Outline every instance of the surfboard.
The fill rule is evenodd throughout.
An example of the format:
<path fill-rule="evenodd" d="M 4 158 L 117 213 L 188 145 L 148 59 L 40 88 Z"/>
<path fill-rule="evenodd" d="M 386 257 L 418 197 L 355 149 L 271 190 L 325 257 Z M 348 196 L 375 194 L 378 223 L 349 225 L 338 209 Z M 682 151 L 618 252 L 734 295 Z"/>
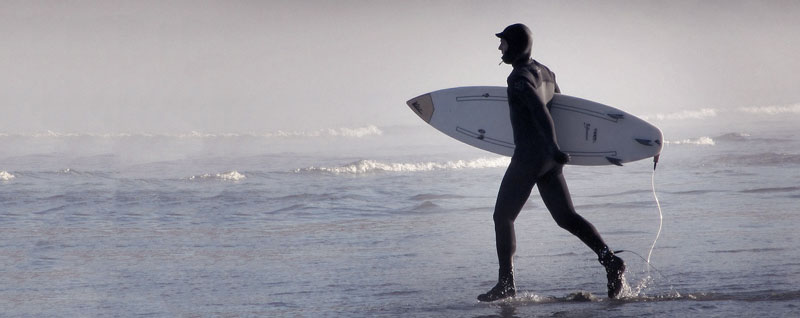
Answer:
<path fill-rule="evenodd" d="M 635 116 L 616 108 L 589 100 L 562 94 L 555 94 L 550 108 L 560 148 L 571 156 L 569 164 L 594 166 L 599 165 L 616 165 L 648 158 L 658 155 L 662 148 L 663 134 L 657 127 Z M 423 120 L 438 130 L 453 138 L 475 147 L 505 156 L 511 156 L 515 147 L 513 139 L 506 88 L 494 86 L 473 86 L 443 89 L 418 96 L 407 101 L 407 105 Z"/>

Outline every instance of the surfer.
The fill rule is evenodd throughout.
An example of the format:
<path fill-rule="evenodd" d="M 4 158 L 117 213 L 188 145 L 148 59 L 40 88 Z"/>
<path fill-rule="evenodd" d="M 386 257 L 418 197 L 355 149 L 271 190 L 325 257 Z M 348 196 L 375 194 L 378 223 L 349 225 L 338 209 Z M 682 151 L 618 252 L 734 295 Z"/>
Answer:
<path fill-rule="evenodd" d="M 624 262 L 609 249 L 593 225 L 576 213 L 561 169 L 570 160 L 569 155 L 560 150 L 557 143 L 553 121 L 548 108 L 554 93 L 560 93 L 553 71 L 531 58 L 532 38 L 530 29 L 522 24 L 513 24 L 495 35 L 501 39 L 502 62 L 513 66 L 513 70 L 507 79 L 507 90 L 514 141 L 516 146 L 510 163 L 500 185 L 493 217 L 495 226 L 497 255 L 499 263 L 498 283 L 488 292 L 477 297 L 481 301 L 494 301 L 516 295 L 512 261 L 516 246 L 514 222 L 529 197 L 534 185 L 538 185 L 539 192 L 547 208 L 558 225 L 576 236 L 596 253 L 599 261 L 606 268 L 608 294 L 610 298 L 618 297 L 622 288 L 622 278 L 625 268 Z"/>

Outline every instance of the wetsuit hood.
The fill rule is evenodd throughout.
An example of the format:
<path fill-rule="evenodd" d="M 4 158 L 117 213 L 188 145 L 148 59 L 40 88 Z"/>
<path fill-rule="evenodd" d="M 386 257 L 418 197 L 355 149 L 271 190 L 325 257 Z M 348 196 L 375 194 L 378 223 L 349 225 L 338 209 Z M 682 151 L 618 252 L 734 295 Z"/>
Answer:
<path fill-rule="evenodd" d="M 531 58 L 532 42 L 532 33 L 528 27 L 520 23 L 507 26 L 501 33 L 495 34 L 499 38 L 505 39 L 508 44 L 508 48 L 502 57 L 503 62 L 514 65 L 528 62 Z"/>

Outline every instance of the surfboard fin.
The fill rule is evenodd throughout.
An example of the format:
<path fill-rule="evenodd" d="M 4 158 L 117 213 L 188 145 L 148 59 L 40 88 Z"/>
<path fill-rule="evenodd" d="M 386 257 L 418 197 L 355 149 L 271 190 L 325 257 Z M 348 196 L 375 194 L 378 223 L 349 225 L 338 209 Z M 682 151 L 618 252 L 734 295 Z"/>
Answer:
<path fill-rule="evenodd" d="M 606 114 L 610 117 L 614 119 L 618 119 L 616 120 L 622 119 L 624 118 L 624 114 Z"/>
<path fill-rule="evenodd" d="M 622 161 L 622 159 L 610 157 L 605 157 L 609 162 L 615 165 L 619 166 L 623 166 Z"/>

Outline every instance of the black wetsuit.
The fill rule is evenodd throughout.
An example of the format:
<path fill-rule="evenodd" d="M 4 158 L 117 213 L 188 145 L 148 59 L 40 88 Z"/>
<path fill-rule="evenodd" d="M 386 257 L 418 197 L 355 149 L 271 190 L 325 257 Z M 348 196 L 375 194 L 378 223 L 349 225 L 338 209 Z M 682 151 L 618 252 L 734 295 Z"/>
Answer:
<path fill-rule="evenodd" d="M 555 131 L 549 109 L 549 105 L 555 93 L 560 93 L 554 73 L 545 66 L 531 59 L 531 42 L 530 32 L 526 27 L 519 25 L 512 25 L 497 36 L 505 39 L 509 46 L 503 57 L 503 61 L 513 65 L 513 70 L 507 79 L 510 114 L 516 148 L 501 184 L 497 198 L 493 217 L 495 226 L 497 254 L 499 262 L 499 281 L 495 289 L 486 294 L 479 296 L 480 300 L 489 301 L 514 295 L 513 268 L 512 260 L 516 247 L 514 222 L 529 197 L 534 185 L 538 185 L 539 192 L 547 208 L 558 225 L 578 237 L 596 253 L 603 264 L 608 264 L 614 257 L 592 224 L 576 213 L 562 171 L 563 166 L 569 159 L 568 155 L 560 151 L 556 140 Z"/>

